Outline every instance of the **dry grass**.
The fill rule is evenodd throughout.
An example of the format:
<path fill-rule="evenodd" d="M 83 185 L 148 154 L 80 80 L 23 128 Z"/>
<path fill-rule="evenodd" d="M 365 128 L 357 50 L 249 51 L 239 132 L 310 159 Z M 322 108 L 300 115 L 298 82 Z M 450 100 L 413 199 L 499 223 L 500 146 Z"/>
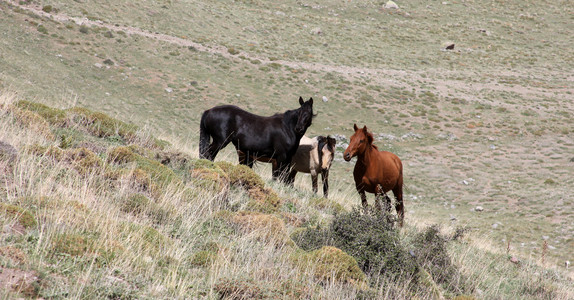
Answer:
<path fill-rule="evenodd" d="M 132 149 L 138 159 L 119 164 L 107 161 L 107 153 L 128 143 L 142 145 L 153 154 L 162 146 L 153 135 L 168 136 L 172 146 L 167 149 L 196 158 L 197 126 L 202 109 L 229 102 L 264 116 L 295 107 L 298 95 L 329 98 L 328 102 L 316 101 L 317 116 L 308 134 L 351 134 L 352 123 L 365 124 L 380 136 L 376 145 L 399 154 L 405 165 L 407 223 L 421 230 L 436 222 L 444 228 L 470 227 L 477 242 L 452 247 L 454 259 L 483 294 L 473 292 L 477 298 L 540 298 L 573 294 L 559 279 L 556 290 L 547 286 L 550 271 L 562 274 L 565 260 L 572 260 L 573 201 L 572 74 L 571 8 L 559 2 L 517 1 L 429 3 L 425 1 L 399 2 L 400 10 L 382 9 L 382 3 L 354 1 L 276 1 L 159 1 L 134 5 L 131 1 L 85 2 L 67 0 L 40 7 L 36 1 L 0 2 L 0 9 L 7 17 L 0 20 L 0 28 L 8 42 L 0 45 L 0 90 L 15 89 L 19 96 L 3 94 L 0 139 L 18 149 L 19 157 L 15 165 L 0 161 L 1 202 L 28 210 L 39 225 L 23 230 L 14 216 L 7 219 L 1 241 L 33 258 L 26 266 L 53 277 L 19 285 L 30 298 L 39 290 L 46 297 L 115 297 L 119 295 L 217 297 L 217 286 L 225 290 L 226 282 L 245 282 L 248 291 L 254 285 L 266 296 L 281 290 L 289 296 L 314 294 L 324 298 L 355 298 L 358 292 L 366 298 L 395 298 L 410 293 L 391 281 L 380 283 L 381 290 L 360 292 L 341 283 L 320 284 L 307 274 L 300 275 L 283 260 L 290 250 L 267 245 L 268 251 L 254 251 L 263 241 L 244 238 L 245 233 L 216 216 L 248 209 L 272 215 L 284 221 L 288 234 L 297 226 L 326 226 L 340 207 L 348 211 L 359 203 L 351 177 L 352 164 L 344 163 L 339 155 L 331 172 L 330 202 L 310 196 L 310 178 L 298 175 L 294 190 L 271 181 L 267 165 L 255 167 L 266 188 L 249 191 L 229 184 L 218 169 L 167 164 L 174 174 L 149 161 L 157 158 Z M 54 239 L 66 235 L 86 242 L 81 256 L 53 255 Z M 32 146 L 61 152 L 64 160 L 23 151 Z M 17 104 L 23 100 L 55 105 L 54 109 L 32 111 Z M 236 154 L 228 147 L 217 159 L 237 163 Z M 54 14 L 51 19 L 19 8 L 18 4 Z M 93 21 L 81 25 L 60 18 L 63 14 Z M 508 266 L 508 254 L 525 262 L 515 270 Z M 269 275 L 278 270 L 261 265 L 258 261 L 277 266 L 288 275 Z M 268 272 L 262 275 L 238 260 L 242 259 Z M 228 259 L 237 249 L 254 254 Z M 71 123 L 71 128 L 48 128 L 47 124 Z M 187 185 L 166 184 L 167 178 L 178 178 Z M 455 51 L 444 51 L 445 42 L 456 43 Z M 206 245 L 212 242 L 219 245 L 216 251 Z M 497 261 L 487 268 L 482 261 Z M 246 276 L 234 277 L 227 269 Z M 145 251 L 142 258 L 132 251 Z M 135 132 L 131 122 L 141 126 Z M 62 118 L 65 111 L 74 117 Z M 15 232 L 26 232 L 16 239 Z M 49 265 L 59 265 L 56 272 Z"/>
<path fill-rule="evenodd" d="M 354 259 L 338 249 L 329 247 L 304 254 L 291 240 L 288 234 L 304 223 L 293 222 L 293 218 L 301 220 L 308 226 L 327 225 L 332 217 L 333 210 L 355 195 L 352 191 L 334 193 L 329 205 L 324 205 L 313 195 L 271 181 L 265 165 L 256 168 L 263 176 L 252 174 L 234 184 L 228 179 L 232 174 L 223 173 L 219 178 L 231 192 L 223 193 L 198 185 L 182 160 L 163 182 L 162 188 L 151 194 L 134 183 L 134 176 L 109 177 L 110 168 L 119 168 L 123 164 L 132 163 L 132 172 L 143 162 L 152 174 L 154 164 L 130 150 L 124 160 L 118 161 L 118 147 L 112 143 L 95 153 L 81 148 L 61 149 L 43 133 L 28 127 L 22 128 L 17 119 L 22 116 L 7 109 L 7 103 L 14 102 L 14 96 L 4 94 L 1 98 L 4 108 L 0 124 L 5 129 L 0 137 L 18 149 L 18 157 L 0 189 L 2 204 L 13 217 L 3 219 L 1 268 L 13 273 L 28 270 L 41 275 L 23 285 L 3 291 L 6 296 L 102 298 L 108 297 L 213 298 L 220 297 L 278 298 L 334 297 L 350 300 L 357 297 L 400 298 L 414 293 L 401 283 L 381 277 L 376 281 L 361 272 Z M 462 241 L 449 244 L 449 253 L 465 285 L 471 285 L 471 296 L 491 298 L 509 297 L 566 299 L 573 294 L 567 279 L 552 269 L 546 269 L 522 257 L 517 266 L 487 240 L 476 239 L 471 235 Z M 283 199 L 271 213 L 240 211 L 241 207 L 249 208 L 250 197 L 258 197 L 251 186 L 245 187 L 247 178 Z M 436 287 L 415 292 L 422 299 L 433 298 L 438 295 L 455 296 L 446 286 L 436 285 L 430 277 L 425 280 Z M 44 152 L 22 151 L 32 144 L 59 149 L 62 153 L 59 160 Z M 402 233 L 407 241 L 425 227 L 409 217 L 408 227 Z M 70 168 L 70 163 L 92 155 L 102 156 L 101 163 L 84 165 L 80 168 Z M 144 154 L 153 151 L 153 142 L 147 149 L 144 143 L 128 147 Z M 36 223 L 32 226 L 22 224 L 24 216 L 31 216 Z M 214 168 L 217 164 L 195 164 L 203 170 Z M 186 157 L 175 154 L 178 148 L 170 148 L 171 157 Z M 116 152 L 108 161 L 104 155 Z M 344 262 L 346 267 L 342 270 L 335 269 Z M 325 256 L 321 251 L 338 254 Z M 156 171 L 167 167 L 157 165 Z"/>

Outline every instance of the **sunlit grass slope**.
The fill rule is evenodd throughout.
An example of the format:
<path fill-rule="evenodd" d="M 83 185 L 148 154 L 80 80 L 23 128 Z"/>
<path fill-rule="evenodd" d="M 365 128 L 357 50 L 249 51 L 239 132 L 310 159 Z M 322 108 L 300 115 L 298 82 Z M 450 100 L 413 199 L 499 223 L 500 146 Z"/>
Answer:
<path fill-rule="evenodd" d="M 53 108 L 5 93 L 0 96 L 0 261 L 0 292 L 3 298 L 27 297 L 92 299 L 96 298 L 147 299 L 167 298 L 248 299 L 338 298 L 343 299 L 370 298 L 391 299 L 416 297 L 422 299 L 448 298 L 469 299 L 567 299 L 573 297 L 572 280 L 559 271 L 542 267 L 539 263 L 544 257 L 528 259 L 492 246 L 489 241 L 463 228 L 426 226 L 409 216 L 406 228 L 399 230 L 383 216 L 364 214 L 348 206 L 355 193 L 337 192 L 328 201 L 303 189 L 287 187 L 271 180 L 263 167 L 257 173 L 246 167 L 222 160 L 215 163 L 197 159 L 193 146 L 160 140 L 134 125 L 82 107 Z"/>

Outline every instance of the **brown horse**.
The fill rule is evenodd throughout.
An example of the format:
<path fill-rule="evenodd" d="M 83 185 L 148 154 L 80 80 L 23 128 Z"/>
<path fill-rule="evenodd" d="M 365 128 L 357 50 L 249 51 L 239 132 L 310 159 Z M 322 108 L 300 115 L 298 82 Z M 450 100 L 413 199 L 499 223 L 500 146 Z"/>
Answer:
<path fill-rule="evenodd" d="M 385 208 L 387 212 L 390 212 L 391 200 L 385 193 L 392 190 L 396 200 L 395 208 L 397 212 L 399 220 L 399 226 L 402 227 L 404 220 L 404 210 L 402 193 L 403 181 L 403 170 L 402 163 L 398 156 L 390 152 L 384 151 L 379 151 L 377 147 L 373 144 L 374 136 L 370 133 L 365 125 L 361 130 L 354 124 L 355 133 L 351 136 L 349 144 L 343 155 L 346 161 L 350 161 L 353 157 L 357 156 L 357 161 L 353 172 L 356 188 L 361 198 L 363 209 L 367 212 L 368 206 L 365 192 L 374 193 L 375 197 L 376 207 L 381 211 L 380 197 L 384 195 L 386 202 Z"/>

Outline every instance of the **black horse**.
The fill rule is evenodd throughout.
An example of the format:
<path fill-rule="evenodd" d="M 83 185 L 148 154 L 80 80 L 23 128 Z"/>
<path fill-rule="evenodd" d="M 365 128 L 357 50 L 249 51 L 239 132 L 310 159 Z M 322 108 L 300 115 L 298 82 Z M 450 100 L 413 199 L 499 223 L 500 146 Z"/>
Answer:
<path fill-rule="evenodd" d="M 200 137 L 199 148 L 200 158 L 208 159 L 213 161 L 219 151 L 231 142 L 235 147 L 237 151 L 246 155 L 239 155 L 239 163 L 252 167 L 255 159 L 260 156 L 277 160 L 277 169 L 273 169 L 273 177 L 286 181 L 293 156 L 296 152 L 301 138 L 312 123 L 313 113 L 313 98 L 306 101 L 299 97 L 300 108 L 267 117 L 256 115 L 243 110 L 237 106 L 229 105 L 218 106 L 205 111 L 202 115 L 200 126 Z"/>

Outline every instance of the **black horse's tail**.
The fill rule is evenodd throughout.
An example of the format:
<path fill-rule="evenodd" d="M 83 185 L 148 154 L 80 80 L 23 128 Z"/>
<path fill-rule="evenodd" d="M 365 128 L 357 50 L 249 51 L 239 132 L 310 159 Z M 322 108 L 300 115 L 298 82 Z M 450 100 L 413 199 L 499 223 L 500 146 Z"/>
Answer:
<path fill-rule="evenodd" d="M 209 151 L 210 135 L 206 126 L 206 117 L 207 111 L 202 114 L 202 115 L 200 123 L 200 129 L 199 150 L 199 157 L 203 159 L 210 159 Z"/>

